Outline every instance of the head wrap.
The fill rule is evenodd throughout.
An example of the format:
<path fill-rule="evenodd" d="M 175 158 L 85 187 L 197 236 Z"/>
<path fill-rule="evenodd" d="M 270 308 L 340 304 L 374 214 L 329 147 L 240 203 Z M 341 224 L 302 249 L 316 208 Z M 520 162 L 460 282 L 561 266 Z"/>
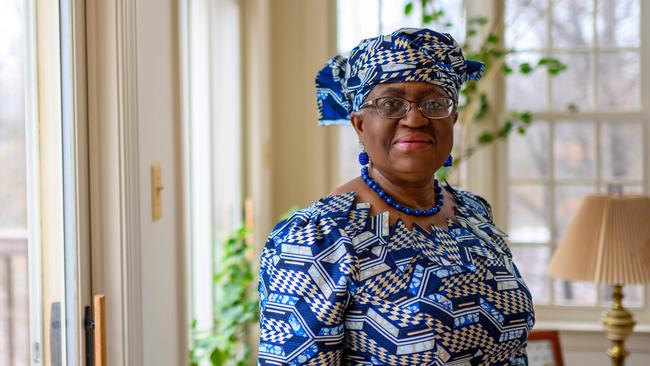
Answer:
<path fill-rule="evenodd" d="M 441 33 L 425 28 L 403 28 L 389 34 L 363 40 L 359 45 L 352 49 L 348 58 L 337 55 L 330 59 L 316 77 L 317 100 L 320 124 L 324 125 L 349 123 L 350 113 L 358 110 L 374 86 L 383 83 L 415 81 L 427 82 L 441 87 L 450 98 L 457 102 L 459 89 L 467 79 L 478 80 L 484 71 L 483 63 L 465 59 L 456 41 L 448 33 Z"/>

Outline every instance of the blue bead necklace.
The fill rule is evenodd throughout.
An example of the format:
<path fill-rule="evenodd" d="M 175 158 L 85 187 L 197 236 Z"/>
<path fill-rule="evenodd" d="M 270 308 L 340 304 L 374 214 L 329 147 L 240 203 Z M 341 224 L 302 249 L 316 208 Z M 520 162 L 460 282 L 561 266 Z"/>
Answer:
<path fill-rule="evenodd" d="M 436 201 L 434 206 L 428 209 L 422 210 L 407 207 L 397 202 L 384 191 L 368 174 L 368 167 L 364 165 L 361 170 L 361 176 L 365 183 L 372 189 L 389 205 L 399 211 L 414 216 L 431 216 L 436 214 L 441 211 L 444 203 L 444 196 L 442 193 L 442 188 L 438 180 L 434 178 L 434 190 L 436 197 Z"/>

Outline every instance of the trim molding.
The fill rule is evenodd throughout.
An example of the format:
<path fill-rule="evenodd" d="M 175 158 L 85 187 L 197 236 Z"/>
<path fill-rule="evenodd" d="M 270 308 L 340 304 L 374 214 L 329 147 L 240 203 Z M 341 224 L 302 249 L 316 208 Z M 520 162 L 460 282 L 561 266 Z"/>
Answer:
<path fill-rule="evenodd" d="M 94 294 L 102 293 L 106 295 L 107 315 L 107 351 L 109 364 L 138 366 L 143 364 L 143 336 L 140 222 L 138 129 L 139 125 L 137 71 L 137 21 L 136 2 L 132 0 L 111 0 L 102 2 L 89 2 L 86 7 L 87 23 L 89 159 L 91 210 L 91 250 L 92 290 Z"/>
<path fill-rule="evenodd" d="M 125 357 L 128 365 L 143 365 L 142 299 L 141 256 L 140 240 L 139 169 L 140 162 L 138 148 L 139 139 L 138 128 L 137 51 L 136 2 L 132 0 L 117 0 L 117 62 L 118 84 L 118 123 L 120 182 L 120 203 L 122 263 L 126 266 L 123 292 L 125 296 L 123 305 L 126 311 L 122 320 L 125 333 Z"/>

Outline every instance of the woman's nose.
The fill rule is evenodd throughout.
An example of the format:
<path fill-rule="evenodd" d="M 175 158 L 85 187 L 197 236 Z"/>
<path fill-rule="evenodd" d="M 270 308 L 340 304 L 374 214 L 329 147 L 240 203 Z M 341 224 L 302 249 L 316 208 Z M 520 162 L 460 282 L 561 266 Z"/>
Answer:
<path fill-rule="evenodd" d="M 411 102 L 410 108 L 407 114 L 399 121 L 404 125 L 413 128 L 417 128 L 425 126 L 430 123 L 429 119 L 424 116 L 421 111 L 419 107 L 415 102 Z"/>

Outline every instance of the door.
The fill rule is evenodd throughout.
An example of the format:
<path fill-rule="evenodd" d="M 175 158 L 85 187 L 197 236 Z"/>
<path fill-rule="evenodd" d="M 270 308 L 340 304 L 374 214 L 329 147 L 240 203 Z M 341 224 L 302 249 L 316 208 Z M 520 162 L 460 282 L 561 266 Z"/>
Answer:
<path fill-rule="evenodd" d="M 90 301 L 87 149 L 85 105 L 85 72 L 83 20 L 83 2 L 67 0 L 38 2 L 33 0 L 3 0 L 0 4 L 0 94 L 0 176 L 0 202 L 3 212 L 0 216 L 0 339 L 0 365 L 84 365 L 84 322 L 83 311 Z"/>

